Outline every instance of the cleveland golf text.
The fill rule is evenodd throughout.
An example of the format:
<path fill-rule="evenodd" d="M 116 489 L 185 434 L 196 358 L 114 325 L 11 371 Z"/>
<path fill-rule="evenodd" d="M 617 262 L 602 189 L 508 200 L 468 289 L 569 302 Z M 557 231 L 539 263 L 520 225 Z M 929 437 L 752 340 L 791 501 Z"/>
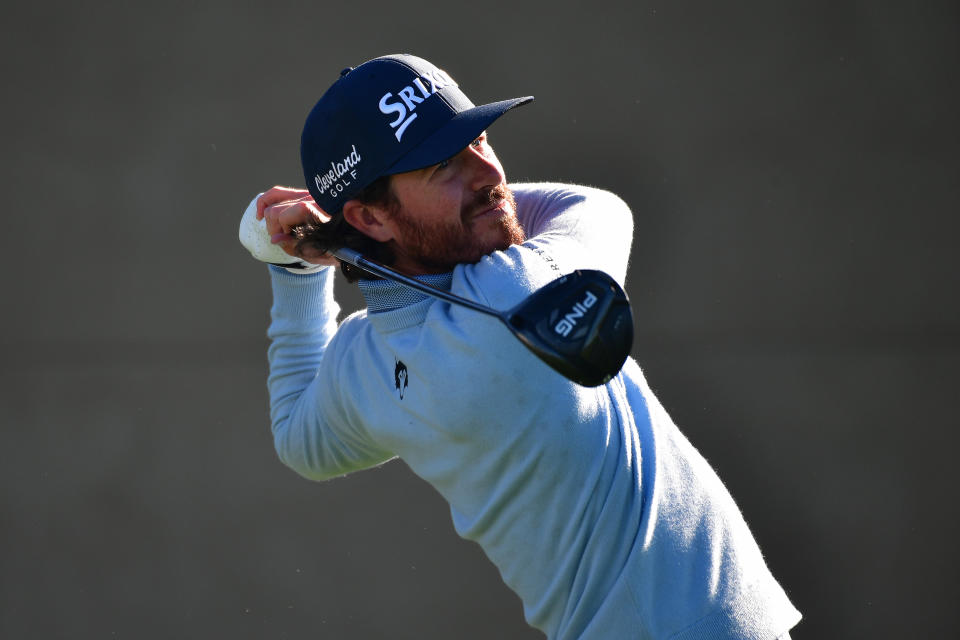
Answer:
<path fill-rule="evenodd" d="M 351 182 L 345 176 L 349 175 L 350 178 L 357 179 L 355 168 L 362 159 L 354 144 L 353 144 L 351 153 L 344 157 L 341 162 L 330 162 L 331 169 L 323 174 L 316 174 L 314 179 L 317 188 L 322 194 L 330 190 L 330 196 L 336 198 Z"/>
<path fill-rule="evenodd" d="M 593 293 L 588 291 L 583 301 L 575 303 L 572 310 L 563 316 L 563 318 L 555 325 L 554 330 L 556 333 L 564 337 L 568 336 L 577 323 L 596 302 L 597 298 Z"/>

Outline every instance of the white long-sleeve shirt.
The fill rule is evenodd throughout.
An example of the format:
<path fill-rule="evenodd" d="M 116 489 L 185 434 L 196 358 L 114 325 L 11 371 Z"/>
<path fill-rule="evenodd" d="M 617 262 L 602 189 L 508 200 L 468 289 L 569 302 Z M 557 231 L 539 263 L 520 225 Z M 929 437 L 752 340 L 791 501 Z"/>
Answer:
<path fill-rule="evenodd" d="M 275 446 L 282 460 L 303 476 L 319 480 L 366 468 L 398 456 L 448 500 L 456 532 L 480 545 L 522 601 L 527 621 L 553 638 L 778 638 L 801 618 L 770 573 L 736 505 L 712 469 L 682 435 L 651 392 L 636 362 L 629 358 L 621 373 L 604 386 L 589 389 L 568 381 L 531 354 L 494 318 L 429 298 L 390 281 L 361 281 L 369 309 L 351 315 L 337 327 L 331 268 L 312 275 L 296 275 L 271 267 L 273 290 L 269 385 Z M 512 185 L 528 241 L 430 279 L 456 294 L 505 310 L 557 277 L 578 268 L 602 269 L 624 283 L 632 233 L 632 217 L 625 203 L 609 192 L 563 184 Z"/>

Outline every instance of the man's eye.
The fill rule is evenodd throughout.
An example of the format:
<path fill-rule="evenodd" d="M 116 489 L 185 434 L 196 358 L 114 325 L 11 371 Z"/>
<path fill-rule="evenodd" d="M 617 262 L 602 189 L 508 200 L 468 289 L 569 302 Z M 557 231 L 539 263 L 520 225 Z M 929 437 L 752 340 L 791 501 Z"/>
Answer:
<path fill-rule="evenodd" d="M 449 160 L 444 160 L 437 164 L 437 168 L 440 169 L 445 169 L 448 165 L 449 167 Z"/>
<path fill-rule="evenodd" d="M 472 147 L 477 148 L 481 146 L 485 138 L 484 136 L 480 136 L 471 143 Z"/>

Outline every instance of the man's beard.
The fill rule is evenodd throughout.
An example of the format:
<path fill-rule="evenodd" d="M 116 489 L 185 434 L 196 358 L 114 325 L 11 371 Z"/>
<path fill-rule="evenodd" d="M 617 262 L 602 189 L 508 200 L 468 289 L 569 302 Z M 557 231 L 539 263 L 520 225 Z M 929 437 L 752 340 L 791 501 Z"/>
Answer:
<path fill-rule="evenodd" d="M 504 250 L 514 244 L 521 244 L 525 239 L 525 234 L 516 216 L 516 205 L 512 191 L 503 184 L 478 192 L 474 201 L 462 207 L 460 219 L 431 224 L 425 224 L 401 206 L 394 210 L 392 217 L 402 233 L 403 253 L 422 267 L 437 272 L 451 271 L 457 264 L 470 264 L 478 262 L 482 257 L 498 250 Z M 492 222 L 482 222 L 494 226 L 495 238 L 481 239 L 473 228 L 477 214 L 501 203 L 506 211 Z"/>

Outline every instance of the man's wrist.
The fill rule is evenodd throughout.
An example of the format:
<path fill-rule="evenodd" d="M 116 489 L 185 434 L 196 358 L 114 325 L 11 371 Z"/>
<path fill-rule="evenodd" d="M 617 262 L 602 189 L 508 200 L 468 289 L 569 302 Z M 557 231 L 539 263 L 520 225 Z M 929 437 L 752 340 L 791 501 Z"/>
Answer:
<path fill-rule="evenodd" d="M 300 275 L 315 273 L 326 266 L 309 263 L 304 261 L 297 261 L 290 263 L 276 263 L 272 262 L 268 263 L 274 266 L 279 267 L 293 274 Z"/>

